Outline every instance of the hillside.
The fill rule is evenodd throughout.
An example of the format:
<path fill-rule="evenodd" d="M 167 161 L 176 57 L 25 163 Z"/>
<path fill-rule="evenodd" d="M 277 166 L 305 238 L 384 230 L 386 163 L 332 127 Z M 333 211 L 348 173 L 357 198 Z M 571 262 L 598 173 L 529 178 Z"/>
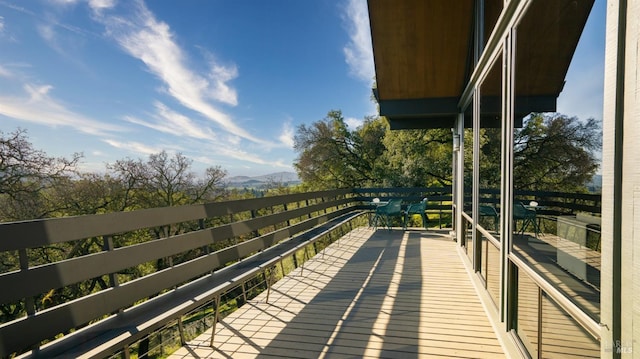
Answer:
<path fill-rule="evenodd" d="M 299 184 L 300 181 L 296 173 L 292 172 L 278 172 L 259 176 L 235 176 L 224 179 L 229 187 L 258 188 L 276 184 L 281 184 L 286 186 L 291 185 Z"/>

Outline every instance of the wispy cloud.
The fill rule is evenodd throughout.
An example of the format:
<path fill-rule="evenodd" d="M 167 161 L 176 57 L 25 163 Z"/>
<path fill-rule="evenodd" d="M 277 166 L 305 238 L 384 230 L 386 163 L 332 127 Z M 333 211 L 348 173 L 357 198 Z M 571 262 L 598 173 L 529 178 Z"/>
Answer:
<path fill-rule="evenodd" d="M 368 85 L 373 81 L 374 73 L 374 66 L 368 12 L 366 0 L 349 0 L 346 7 L 345 20 L 350 41 L 343 49 L 346 61 L 349 66 L 352 75 L 364 81 L 368 81 Z"/>
<path fill-rule="evenodd" d="M 26 95 L 22 97 L 10 96 L 0 96 L 0 114 L 17 120 L 35 123 L 50 126 L 67 126 L 84 133 L 95 135 L 103 135 L 107 133 L 124 130 L 122 128 L 92 119 L 67 109 L 66 106 L 50 96 L 49 92 L 54 88 L 50 85 L 43 85 L 39 86 L 31 84 L 25 84 L 24 89 Z"/>
<path fill-rule="evenodd" d="M 1 65 L 0 66 L 0 77 L 11 77 L 11 75 L 12 75 L 10 71 Z"/>
<path fill-rule="evenodd" d="M 260 165 L 266 165 L 274 167 L 283 168 L 291 168 L 291 164 L 286 164 L 280 160 L 267 160 L 252 152 L 249 152 L 236 147 L 228 146 L 219 146 L 212 150 L 222 156 L 227 158 L 240 160 L 246 162 L 252 163 Z"/>
<path fill-rule="evenodd" d="M 98 12 L 107 9 L 113 8 L 116 4 L 116 0 L 89 0 L 89 5 L 92 9 L 94 11 Z"/>
<path fill-rule="evenodd" d="M 290 148 L 294 148 L 294 130 L 291 124 L 291 120 L 287 120 L 283 125 L 283 126 L 279 139 L 281 143 Z"/>
<path fill-rule="evenodd" d="M 197 124 L 186 116 L 172 110 L 160 102 L 155 102 L 155 108 L 156 112 L 151 116 L 156 122 L 145 121 L 132 116 L 126 116 L 125 120 L 132 123 L 143 126 L 162 132 L 174 135 L 185 136 L 193 138 L 214 141 L 217 139 L 216 134 L 209 128 Z"/>
<path fill-rule="evenodd" d="M 108 34 L 130 55 L 140 60 L 147 66 L 148 70 L 159 78 L 166 85 L 165 91 L 185 107 L 201 114 L 206 118 L 220 125 L 224 130 L 242 138 L 258 143 L 267 143 L 253 136 L 235 123 L 229 115 L 219 109 L 206 99 L 212 99 L 230 105 L 237 105 L 237 95 L 235 90 L 228 85 L 228 81 L 237 76 L 237 69 L 235 65 L 225 66 L 210 59 L 210 68 L 207 78 L 191 70 L 185 53 L 175 41 L 175 37 L 168 24 L 157 20 L 153 14 L 148 10 L 143 2 L 137 1 L 134 7 L 134 12 L 126 17 L 108 16 L 105 12 L 95 17 L 106 26 Z"/>
<path fill-rule="evenodd" d="M 116 148 L 132 152 L 139 154 L 146 155 L 156 154 L 162 151 L 168 149 L 164 146 L 151 146 L 138 142 L 133 141 L 123 142 L 118 141 L 110 139 L 104 139 L 103 141 L 108 144 Z"/>

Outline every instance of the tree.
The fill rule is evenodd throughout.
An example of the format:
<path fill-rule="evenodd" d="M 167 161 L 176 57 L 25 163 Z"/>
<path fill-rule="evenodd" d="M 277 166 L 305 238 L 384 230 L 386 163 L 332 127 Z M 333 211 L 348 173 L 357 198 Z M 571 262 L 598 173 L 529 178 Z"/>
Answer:
<path fill-rule="evenodd" d="M 601 132 L 598 122 L 592 118 L 582 121 L 575 117 L 570 117 L 560 114 L 533 114 L 524 122 L 524 127 L 514 134 L 514 184 L 516 189 L 547 191 L 579 192 L 586 190 L 586 185 L 592 178 L 599 166 L 595 153 L 601 146 Z"/>
<path fill-rule="evenodd" d="M 415 129 L 417 130 L 387 131 L 383 140 L 386 150 L 384 154 L 385 166 L 387 171 L 385 185 L 399 187 L 450 186 L 452 182 L 452 134 L 450 129 Z"/>
<path fill-rule="evenodd" d="M 296 135 L 295 148 L 300 154 L 295 166 L 301 179 L 307 184 L 312 184 L 316 188 L 326 188 L 384 186 L 410 187 L 415 186 L 446 186 L 451 184 L 452 135 L 450 129 L 391 131 L 385 118 L 375 117 L 367 117 L 361 127 L 350 131 L 345 125 L 340 111 L 330 111 L 327 117 L 321 121 L 313 123 L 311 127 L 300 126 Z"/>
<path fill-rule="evenodd" d="M 147 161 L 127 159 L 117 161 L 113 164 L 107 166 L 122 185 L 125 194 L 123 198 L 123 209 L 151 208 L 199 203 L 218 200 L 224 193 L 222 181 L 227 172 L 219 167 L 210 167 L 206 169 L 204 178 L 199 179 L 191 170 L 192 161 L 179 152 L 170 158 L 165 150 L 157 154 L 150 155 Z"/>
<path fill-rule="evenodd" d="M 294 164 L 299 176 L 305 183 L 313 188 L 346 188 L 360 186 L 378 181 L 374 174 L 375 163 L 385 149 L 379 139 L 384 135 L 384 128 L 377 124 L 375 118 L 366 118 L 363 126 L 355 131 L 349 131 L 340 110 L 331 110 L 323 120 L 315 122 L 310 126 L 302 125 L 298 127 L 295 139 L 294 149 L 298 152 L 299 156 Z"/>
<path fill-rule="evenodd" d="M 76 167 L 83 154 L 74 153 L 70 159 L 59 157 L 50 157 L 40 150 L 36 150 L 28 140 L 25 130 L 19 129 L 6 135 L 0 130 L 0 220 L 9 221 L 41 218 L 49 216 L 57 210 L 59 203 L 55 203 L 47 199 L 53 189 L 62 185 L 77 174 Z"/>

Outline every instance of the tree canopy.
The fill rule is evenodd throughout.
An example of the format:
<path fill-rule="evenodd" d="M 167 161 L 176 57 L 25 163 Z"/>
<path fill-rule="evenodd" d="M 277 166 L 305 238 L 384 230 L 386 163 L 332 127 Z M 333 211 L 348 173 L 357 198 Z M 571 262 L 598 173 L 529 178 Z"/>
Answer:
<path fill-rule="evenodd" d="M 447 186 L 452 184 L 452 134 L 450 129 L 435 129 L 391 131 L 385 117 L 366 117 L 362 126 L 350 130 L 345 123 L 341 111 L 331 110 L 325 118 L 308 125 L 299 125 L 295 138 L 295 149 L 299 154 L 294 166 L 303 182 L 313 188 L 330 188 L 379 186 L 408 187 Z M 593 119 L 583 120 L 557 114 L 531 114 L 524 122 L 523 127 L 514 131 L 514 181 L 516 189 L 558 191 L 583 191 L 598 169 L 599 163 L 595 154 L 601 147 L 601 134 L 598 123 Z M 501 129 L 483 128 L 480 133 L 480 185 L 484 188 L 499 188 L 501 171 Z M 469 134 L 464 158 L 465 174 L 471 174 L 472 153 L 470 149 L 471 139 Z"/>

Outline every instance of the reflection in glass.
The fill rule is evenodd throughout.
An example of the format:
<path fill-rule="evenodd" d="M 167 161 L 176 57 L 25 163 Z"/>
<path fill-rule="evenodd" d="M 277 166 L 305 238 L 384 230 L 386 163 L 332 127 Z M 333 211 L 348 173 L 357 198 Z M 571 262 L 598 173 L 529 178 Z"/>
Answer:
<path fill-rule="evenodd" d="M 463 143 L 463 194 L 464 212 L 468 214 L 470 218 L 473 218 L 472 207 L 473 163 L 473 133 L 472 122 L 473 112 L 470 105 L 464 115 L 464 121 L 465 127 L 462 135 Z"/>
<path fill-rule="evenodd" d="M 600 163 L 601 140 L 602 96 L 584 97 L 585 86 L 602 95 L 603 78 L 586 76 L 585 66 L 604 61 L 604 28 L 597 29 L 593 27 L 604 23 L 605 5 L 603 1 L 533 1 L 516 27 L 515 81 L 513 170 L 514 202 L 512 207 L 514 215 L 513 251 L 536 271 L 594 319 L 600 320 L 600 184 L 596 181 Z M 524 215 L 518 217 L 516 209 Z M 583 52 L 586 46 L 591 52 Z"/>
<path fill-rule="evenodd" d="M 480 129 L 479 160 L 478 164 L 479 168 L 479 224 L 494 235 L 494 237 L 499 238 L 499 223 L 498 218 L 500 198 L 501 168 L 502 132 L 502 55 L 495 62 L 487 76 L 482 82 L 480 90 Z"/>
<path fill-rule="evenodd" d="M 486 283 L 487 289 L 496 306 L 499 307 L 500 299 L 500 251 L 498 247 L 491 241 L 487 241 L 486 267 L 486 271 L 487 275 L 486 278 Z"/>
<path fill-rule="evenodd" d="M 469 259 L 473 262 L 473 251 L 472 246 L 473 248 L 472 237 L 472 227 L 471 222 L 469 222 L 463 215 L 462 223 L 463 221 L 463 228 L 465 229 L 464 234 L 464 244 L 466 253 Z"/>
<path fill-rule="evenodd" d="M 600 358 L 600 343 L 588 333 L 556 303 L 543 292 L 542 301 L 542 358 Z"/>
<path fill-rule="evenodd" d="M 526 274 L 519 270 L 518 274 L 517 307 L 517 333 L 520 339 L 530 353 L 531 357 L 536 358 L 538 355 L 538 330 L 539 290 L 537 286 Z"/>

